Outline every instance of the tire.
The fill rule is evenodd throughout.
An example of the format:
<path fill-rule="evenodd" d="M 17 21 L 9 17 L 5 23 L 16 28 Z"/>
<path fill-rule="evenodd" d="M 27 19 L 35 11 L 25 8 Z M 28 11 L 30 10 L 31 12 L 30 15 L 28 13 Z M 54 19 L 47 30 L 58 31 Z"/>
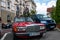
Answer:
<path fill-rule="evenodd" d="M 17 38 L 13 33 L 13 40 L 17 40 Z"/>
<path fill-rule="evenodd" d="M 41 32 L 40 37 L 43 37 L 43 33 L 42 34 Z"/>
<path fill-rule="evenodd" d="M 13 36 L 13 40 L 18 40 L 18 39 L 13 31 L 12 30 Z"/>

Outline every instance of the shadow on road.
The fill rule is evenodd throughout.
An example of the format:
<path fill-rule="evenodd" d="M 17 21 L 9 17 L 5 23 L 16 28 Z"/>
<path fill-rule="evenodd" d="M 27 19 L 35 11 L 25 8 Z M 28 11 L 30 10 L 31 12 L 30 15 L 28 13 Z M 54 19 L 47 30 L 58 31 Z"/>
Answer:
<path fill-rule="evenodd" d="M 40 40 L 41 37 L 32 37 L 34 38 L 22 39 L 15 39 L 18 40 Z"/>

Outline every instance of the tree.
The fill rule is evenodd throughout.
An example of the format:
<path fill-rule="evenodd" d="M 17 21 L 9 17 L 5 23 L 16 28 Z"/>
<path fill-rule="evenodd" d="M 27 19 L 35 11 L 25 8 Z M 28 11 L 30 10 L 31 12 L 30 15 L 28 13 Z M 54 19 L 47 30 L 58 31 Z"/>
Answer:
<path fill-rule="evenodd" d="M 55 11 L 56 13 L 56 7 L 54 7 L 51 13 L 51 17 L 56 20 L 56 18 L 55 15 L 56 17 Z"/>
<path fill-rule="evenodd" d="M 57 19 L 55 19 L 58 24 L 60 24 L 60 0 L 57 0 L 56 9 L 55 18 Z"/>
<path fill-rule="evenodd" d="M 36 14 L 36 10 L 31 10 L 30 15 Z"/>

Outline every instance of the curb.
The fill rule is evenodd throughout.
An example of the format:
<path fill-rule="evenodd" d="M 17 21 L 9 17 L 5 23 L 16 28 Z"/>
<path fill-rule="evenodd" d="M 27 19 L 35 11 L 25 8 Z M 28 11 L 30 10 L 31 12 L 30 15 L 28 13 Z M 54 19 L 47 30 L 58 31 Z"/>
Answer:
<path fill-rule="evenodd" d="M 56 28 L 59 32 L 60 30 L 59 28 Z"/>

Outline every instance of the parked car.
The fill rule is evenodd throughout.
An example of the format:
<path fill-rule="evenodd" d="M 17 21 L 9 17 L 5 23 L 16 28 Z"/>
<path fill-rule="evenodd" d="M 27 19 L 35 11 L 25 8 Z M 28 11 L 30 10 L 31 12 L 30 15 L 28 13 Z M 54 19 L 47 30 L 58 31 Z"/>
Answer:
<path fill-rule="evenodd" d="M 2 23 L 2 27 L 3 29 L 7 29 L 12 27 L 12 23 Z"/>
<path fill-rule="evenodd" d="M 34 21 L 29 17 L 21 17 L 19 18 L 15 17 L 14 20 L 14 22 L 12 26 L 12 30 L 14 38 L 14 40 L 17 38 L 27 38 L 39 36 L 44 36 L 42 35 L 46 32 L 45 28 L 45 25 L 43 24 L 38 23 L 34 23 Z"/>
<path fill-rule="evenodd" d="M 6 23 L 6 28 L 11 28 L 12 27 L 12 23 L 8 23 L 7 25 Z"/>
<path fill-rule="evenodd" d="M 2 27 L 3 29 L 7 29 L 5 24 L 3 23 L 2 22 Z"/>
<path fill-rule="evenodd" d="M 48 30 L 52 30 L 56 27 L 56 23 L 55 20 L 51 19 L 53 18 L 48 17 L 44 17 L 44 15 L 42 14 L 34 14 L 36 15 L 32 15 L 31 17 L 34 21 L 38 23 L 42 23 L 46 25 L 46 29 Z"/>

